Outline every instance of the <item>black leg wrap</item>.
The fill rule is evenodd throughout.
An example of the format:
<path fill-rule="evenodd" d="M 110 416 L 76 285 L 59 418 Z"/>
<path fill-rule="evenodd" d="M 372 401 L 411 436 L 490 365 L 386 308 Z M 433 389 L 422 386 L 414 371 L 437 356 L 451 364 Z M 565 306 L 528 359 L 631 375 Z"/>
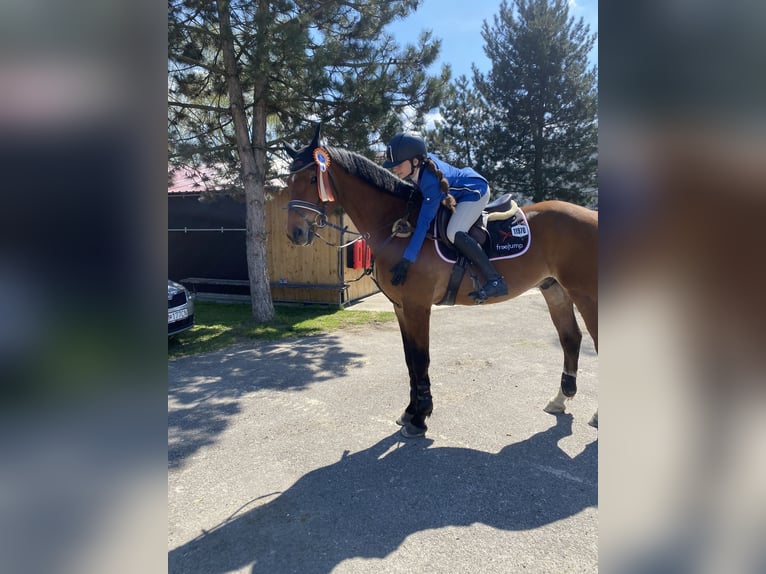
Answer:
<path fill-rule="evenodd" d="M 416 402 L 417 408 L 417 413 L 425 417 L 431 416 L 433 409 L 433 403 L 430 391 L 430 384 L 426 385 L 418 385 L 417 390 Z"/>
<path fill-rule="evenodd" d="M 564 395 L 569 398 L 574 397 L 577 391 L 576 378 L 575 376 L 564 373 L 562 373 L 561 382 L 561 388 Z"/>
<path fill-rule="evenodd" d="M 414 388 L 411 388 L 410 393 L 410 399 L 408 404 L 404 412 L 410 415 L 414 415 L 417 411 L 417 394 Z"/>
<path fill-rule="evenodd" d="M 410 392 L 410 402 L 402 416 L 397 419 L 396 423 L 402 426 L 401 433 L 408 438 L 424 437 L 428 428 L 425 421 L 431 414 L 433 409 L 433 403 L 430 391 L 430 381 L 426 378 L 423 383 L 412 386 Z"/>

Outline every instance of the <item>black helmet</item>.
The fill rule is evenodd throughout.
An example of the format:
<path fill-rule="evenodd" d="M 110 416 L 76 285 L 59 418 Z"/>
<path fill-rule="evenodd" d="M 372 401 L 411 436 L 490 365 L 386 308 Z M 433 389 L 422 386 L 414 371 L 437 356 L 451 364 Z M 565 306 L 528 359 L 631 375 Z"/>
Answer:
<path fill-rule="evenodd" d="M 427 153 L 427 147 L 424 139 L 418 135 L 410 133 L 399 133 L 392 138 L 389 143 L 386 152 L 386 159 L 383 165 L 386 168 L 390 168 L 404 161 L 417 157 L 425 157 Z"/>

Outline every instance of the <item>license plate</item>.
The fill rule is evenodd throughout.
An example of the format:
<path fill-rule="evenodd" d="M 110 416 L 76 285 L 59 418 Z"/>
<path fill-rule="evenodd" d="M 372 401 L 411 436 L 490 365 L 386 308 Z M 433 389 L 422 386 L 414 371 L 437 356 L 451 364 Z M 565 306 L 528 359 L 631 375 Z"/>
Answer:
<path fill-rule="evenodd" d="M 187 318 L 188 314 L 188 309 L 179 309 L 181 310 L 169 311 L 168 314 L 168 323 L 170 323 L 181 320 Z"/>

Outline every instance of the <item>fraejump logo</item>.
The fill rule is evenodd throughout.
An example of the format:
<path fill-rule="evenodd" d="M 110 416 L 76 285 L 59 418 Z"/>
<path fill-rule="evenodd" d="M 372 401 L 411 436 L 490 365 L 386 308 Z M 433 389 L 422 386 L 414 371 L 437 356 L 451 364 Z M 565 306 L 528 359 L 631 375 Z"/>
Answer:
<path fill-rule="evenodd" d="M 524 248 L 524 243 L 514 243 L 510 244 L 496 244 L 494 248 L 498 251 L 511 251 L 515 249 L 519 249 L 519 250 Z"/>

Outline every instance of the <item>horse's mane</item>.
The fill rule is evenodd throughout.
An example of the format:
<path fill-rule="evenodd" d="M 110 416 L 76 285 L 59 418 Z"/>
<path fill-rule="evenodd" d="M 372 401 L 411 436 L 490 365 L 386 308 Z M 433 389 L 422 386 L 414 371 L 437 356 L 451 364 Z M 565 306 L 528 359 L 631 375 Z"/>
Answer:
<path fill-rule="evenodd" d="M 341 167 L 348 173 L 358 178 L 384 192 L 397 197 L 408 199 L 415 188 L 414 184 L 401 179 L 362 155 L 340 148 L 326 147 L 333 163 Z"/>

